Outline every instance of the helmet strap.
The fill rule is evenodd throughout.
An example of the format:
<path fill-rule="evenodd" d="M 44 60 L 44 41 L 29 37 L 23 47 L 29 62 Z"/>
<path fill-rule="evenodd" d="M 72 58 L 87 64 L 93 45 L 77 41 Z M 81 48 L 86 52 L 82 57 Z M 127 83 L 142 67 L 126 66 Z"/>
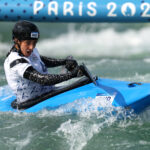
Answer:
<path fill-rule="evenodd" d="M 14 41 L 14 45 L 18 51 L 18 53 L 22 54 L 21 49 L 19 43 L 17 42 L 17 40 L 14 39 L 13 41 Z M 19 41 L 19 40 L 18 40 Z M 17 46 L 17 47 L 16 46 Z"/>

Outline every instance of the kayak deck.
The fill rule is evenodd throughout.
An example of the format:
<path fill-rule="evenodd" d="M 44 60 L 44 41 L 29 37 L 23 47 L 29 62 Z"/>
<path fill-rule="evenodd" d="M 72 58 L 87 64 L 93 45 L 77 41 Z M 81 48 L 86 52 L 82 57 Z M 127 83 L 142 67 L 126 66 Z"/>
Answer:
<path fill-rule="evenodd" d="M 21 111 L 28 112 L 37 112 L 43 109 L 56 109 L 63 105 L 74 102 L 76 100 L 81 100 L 81 102 L 83 98 L 88 99 L 88 98 L 92 98 L 93 100 L 98 97 L 99 98 L 103 98 L 104 103 L 109 103 L 113 106 L 117 107 L 121 107 L 134 109 L 134 111 L 138 113 L 139 112 L 143 111 L 146 107 L 150 106 L 150 83 L 132 83 L 128 81 L 121 81 L 117 80 L 107 79 L 98 78 L 98 80 L 96 80 L 96 85 L 92 83 L 88 83 L 84 85 L 81 84 L 79 87 L 74 87 L 76 88 L 66 91 L 65 91 L 49 98 L 45 98 L 47 99 L 33 106 Z M 13 109 L 11 106 L 12 100 L 13 102 L 16 98 L 11 91 L 8 86 L 5 86 L 0 88 L 0 103 L 1 103 L 0 107 L 0 111 L 4 112 L 11 111 L 15 112 L 19 110 Z M 100 107 L 102 106 L 97 106 Z"/>

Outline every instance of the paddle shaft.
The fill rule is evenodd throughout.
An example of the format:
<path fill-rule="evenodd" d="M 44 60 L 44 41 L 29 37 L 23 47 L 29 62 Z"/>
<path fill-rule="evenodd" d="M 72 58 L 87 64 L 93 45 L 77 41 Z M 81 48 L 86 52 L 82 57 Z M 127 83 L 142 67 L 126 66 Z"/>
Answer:
<path fill-rule="evenodd" d="M 82 63 L 82 68 L 83 66 L 84 71 L 83 71 L 86 76 L 97 86 L 97 84 L 92 75 L 84 63 Z"/>

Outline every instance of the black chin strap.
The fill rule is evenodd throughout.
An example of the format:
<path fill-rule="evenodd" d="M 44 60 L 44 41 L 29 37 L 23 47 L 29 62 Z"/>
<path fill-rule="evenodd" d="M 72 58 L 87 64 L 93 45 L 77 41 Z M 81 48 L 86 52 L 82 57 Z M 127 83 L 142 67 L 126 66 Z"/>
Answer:
<path fill-rule="evenodd" d="M 22 54 L 20 46 L 15 40 L 14 43 L 14 48 L 16 44 L 17 45 L 19 49 L 20 50 L 17 50 L 19 54 Z"/>

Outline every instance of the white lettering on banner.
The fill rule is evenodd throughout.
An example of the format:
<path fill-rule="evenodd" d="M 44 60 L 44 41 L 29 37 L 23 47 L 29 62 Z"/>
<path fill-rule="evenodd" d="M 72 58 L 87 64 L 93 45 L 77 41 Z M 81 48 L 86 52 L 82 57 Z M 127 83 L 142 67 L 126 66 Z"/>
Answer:
<path fill-rule="evenodd" d="M 49 3 L 48 6 L 48 15 L 51 15 L 52 13 L 53 11 L 54 13 L 57 17 L 58 13 L 58 3 L 55 1 L 53 1 Z"/>
<path fill-rule="evenodd" d="M 89 7 L 87 8 L 93 12 L 87 11 L 87 13 L 88 15 L 93 17 L 94 16 L 95 16 L 97 12 L 95 8 L 93 8 L 97 6 L 95 2 L 91 2 L 89 3 L 88 3 L 87 7 Z M 93 6 L 93 7 L 92 8 L 92 6 Z"/>
<path fill-rule="evenodd" d="M 73 10 L 73 3 L 71 2 L 64 2 L 64 6 L 63 13 L 65 17 L 67 14 L 68 13 L 70 13 L 71 16 L 75 15 L 74 14 L 72 8 Z"/>
<path fill-rule="evenodd" d="M 109 18 L 110 17 L 116 17 L 118 15 L 113 12 L 115 11 L 117 7 L 116 3 L 112 2 L 110 3 L 108 3 L 107 8 L 107 9 L 111 11 L 108 13 Z"/>
<path fill-rule="evenodd" d="M 38 12 L 40 10 L 44 7 L 44 3 L 41 1 L 35 1 L 33 7 L 33 13 L 35 16 Z"/>
<path fill-rule="evenodd" d="M 83 2 L 80 2 L 79 5 L 79 16 L 82 16 Z"/>
<path fill-rule="evenodd" d="M 144 11 L 142 15 L 142 17 L 150 17 L 150 14 L 147 13 L 150 11 L 150 4 L 148 3 L 143 3 L 141 6 L 141 10 L 145 10 Z"/>
<path fill-rule="evenodd" d="M 68 1 L 64 1 L 60 6 L 58 1 L 52 1 L 48 2 L 47 7 L 44 7 L 44 2 L 41 0 L 35 0 L 33 6 L 33 13 L 34 15 L 38 15 L 38 12 L 42 10 L 43 9 L 47 8 L 47 15 L 53 15 L 58 16 L 60 12 L 64 16 L 74 16 L 75 12 L 79 13 L 76 15 L 81 16 L 83 16 L 83 10 L 85 10 L 84 14 L 86 14 L 90 17 L 93 17 L 99 14 L 97 12 L 101 10 L 102 12 L 104 9 L 103 15 L 102 13 L 103 17 L 106 13 L 106 17 L 114 17 L 112 18 L 118 17 L 120 13 L 124 16 L 128 17 L 132 17 L 135 16 L 138 7 L 139 10 L 142 11 L 141 17 L 150 17 L 150 3 L 145 2 L 140 4 L 141 5 L 136 8 L 136 4 L 129 2 L 124 3 L 121 5 L 114 2 L 108 2 L 105 7 L 104 3 L 103 5 L 98 4 L 95 2 L 94 1 L 88 2 L 84 6 L 84 1 L 81 1 L 75 4 L 71 1 L 67 0 Z M 106 10 L 105 8 L 106 6 Z M 101 8 L 98 8 L 99 7 Z"/>
<path fill-rule="evenodd" d="M 136 12 L 136 8 L 134 4 L 129 2 L 130 3 L 126 3 L 122 5 L 121 11 L 124 16 L 134 16 Z"/>

